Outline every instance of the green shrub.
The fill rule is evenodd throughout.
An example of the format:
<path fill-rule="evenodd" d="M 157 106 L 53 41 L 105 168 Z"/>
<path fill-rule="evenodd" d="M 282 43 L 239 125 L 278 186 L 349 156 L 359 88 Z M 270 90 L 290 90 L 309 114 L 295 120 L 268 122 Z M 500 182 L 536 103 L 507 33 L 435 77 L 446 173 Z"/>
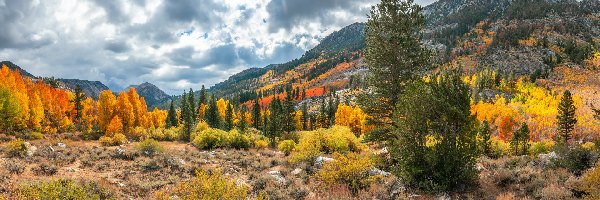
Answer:
<path fill-rule="evenodd" d="M 324 153 L 332 153 L 336 152 L 341 153 L 356 152 L 360 152 L 367 149 L 366 145 L 361 143 L 359 138 L 354 135 L 349 128 L 341 126 L 335 126 L 329 129 L 320 129 L 313 131 L 309 131 L 299 132 L 300 137 L 299 142 L 295 149 L 294 155 L 292 155 L 291 162 L 308 161 L 313 159 Z"/>
<path fill-rule="evenodd" d="M 26 144 L 25 146 L 25 141 L 21 139 L 17 139 L 9 142 L 6 147 L 6 152 L 9 157 L 23 157 L 26 155 L 27 149 Z"/>
<path fill-rule="evenodd" d="M 26 134 L 25 133 L 25 138 L 31 140 L 43 139 L 44 137 L 44 135 L 40 132 L 30 132 Z"/>
<path fill-rule="evenodd" d="M 228 179 L 219 172 L 215 172 L 209 175 L 209 174 L 203 171 L 198 171 L 194 179 L 178 184 L 174 189 L 160 191 L 155 194 L 155 198 L 159 200 L 168 200 L 175 196 L 181 199 L 222 199 L 227 200 L 248 199 L 249 187 L 245 185 L 238 185 L 235 180 Z"/>
<path fill-rule="evenodd" d="M 111 138 L 107 136 L 103 136 L 99 138 L 99 143 L 103 146 L 111 146 L 112 144 L 112 138 Z"/>
<path fill-rule="evenodd" d="M 559 159 L 555 159 L 555 164 L 560 167 L 564 167 L 576 175 L 579 176 L 586 170 L 590 168 L 594 165 L 597 160 L 597 155 L 589 149 L 584 148 L 580 146 L 576 146 L 569 149 L 559 149 Z"/>
<path fill-rule="evenodd" d="M 333 156 L 335 160 L 324 164 L 322 169 L 319 170 L 317 174 L 317 178 L 322 181 L 326 186 L 330 187 L 339 184 L 345 184 L 353 194 L 357 194 L 361 190 L 366 189 L 375 181 L 381 177 L 380 175 L 370 176 L 369 171 L 374 168 L 369 156 L 351 153 L 344 155 L 335 152 Z"/>
<path fill-rule="evenodd" d="M 243 134 L 239 133 L 236 129 L 232 129 L 228 134 L 229 145 L 231 148 L 240 149 L 246 149 L 250 148 L 251 144 L 251 142 L 248 137 Z"/>
<path fill-rule="evenodd" d="M 122 133 L 118 133 L 114 135 L 112 139 L 112 144 L 113 146 L 117 146 L 127 143 L 128 141 L 125 135 L 121 134 Z"/>
<path fill-rule="evenodd" d="M 111 197 L 108 191 L 100 187 L 96 183 L 90 182 L 85 183 L 83 182 L 76 182 L 72 180 L 54 180 L 50 181 L 45 181 L 37 183 L 29 184 L 23 184 L 18 188 L 16 192 L 19 199 L 107 199 Z"/>
<path fill-rule="evenodd" d="M 553 150 L 556 143 L 552 140 L 543 140 L 539 142 L 532 142 L 529 150 L 530 154 L 534 155 L 545 154 L 550 152 Z"/>
<path fill-rule="evenodd" d="M 227 147 L 228 143 L 227 132 L 226 132 L 222 130 L 211 128 L 202 131 L 194 137 L 193 142 L 192 142 L 195 147 L 206 150 L 210 149 Z"/>
<path fill-rule="evenodd" d="M 296 147 L 296 143 L 292 140 L 283 140 L 285 141 L 281 141 L 278 145 L 278 150 L 284 153 L 286 154 L 284 155 L 289 155 L 294 149 Z"/>
<path fill-rule="evenodd" d="M 149 138 L 138 143 L 135 148 L 141 153 L 148 156 L 153 156 L 157 153 L 163 152 L 165 150 L 164 149 L 160 144 L 159 142 L 153 139 Z"/>

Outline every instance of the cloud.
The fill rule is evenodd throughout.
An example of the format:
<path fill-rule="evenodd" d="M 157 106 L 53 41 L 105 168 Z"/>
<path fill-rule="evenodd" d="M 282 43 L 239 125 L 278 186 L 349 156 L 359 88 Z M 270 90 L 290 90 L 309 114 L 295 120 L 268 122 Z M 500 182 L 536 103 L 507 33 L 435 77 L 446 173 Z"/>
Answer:
<path fill-rule="evenodd" d="M 111 1 L 93 0 L 0 0 L 0 22 L 2 26 L 0 36 L 0 60 L 10 60 L 36 75 L 101 81 L 114 90 L 120 90 L 130 85 L 151 82 L 170 94 L 180 94 L 184 89 L 192 87 L 197 90 L 202 85 L 211 86 L 240 71 L 253 67 L 262 67 L 275 63 L 282 63 L 298 57 L 317 44 L 323 38 L 332 32 L 357 21 L 364 21 L 369 8 L 377 0 L 257 0 L 253 1 L 239 0 L 204 0 L 200 1 L 188 0 L 169 1 L 165 0 L 115 0 Z"/>

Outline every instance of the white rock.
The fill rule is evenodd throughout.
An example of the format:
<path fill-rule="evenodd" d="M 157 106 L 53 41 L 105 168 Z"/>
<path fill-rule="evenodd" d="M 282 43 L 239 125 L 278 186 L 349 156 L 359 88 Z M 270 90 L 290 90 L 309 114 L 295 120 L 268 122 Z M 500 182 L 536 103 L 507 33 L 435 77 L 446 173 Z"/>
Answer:
<path fill-rule="evenodd" d="M 335 159 L 327 157 L 321 156 L 320 156 L 316 158 L 315 161 L 315 165 L 321 165 L 325 163 L 326 162 L 334 161 Z"/>
<path fill-rule="evenodd" d="M 62 143 L 57 143 L 57 146 L 62 148 L 66 148 L 66 144 Z"/>
<path fill-rule="evenodd" d="M 275 171 L 269 171 L 268 174 L 271 175 L 272 179 L 273 177 L 277 183 L 283 185 L 281 184 L 285 184 L 286 180 L 282 175 L 280 171 L 279 171 L 273 170 Z"/>
<path fill-rule="evenodd" d="M 368 171 L 369 175 L 373 176 L 377 175 L 381 175 L 385 177 L 389 176 L 391 174 L 388 172 L 386 172 L 377 168 L 374 168 Z"/>
<path fill-rule="evenodd" d="M 300 174 L 303 170 L 299 168 L 294 169 L 291 173 L 292 175 L 296 175 Z"/>
<path fill-rule="evenodd" d="M 24 144 L 26 148 L 26 152 L 27 156 L 31 157 L 37 150 L 37 147 L 33 145 L 32 146 L 29 142 L 25 142 Z"/>

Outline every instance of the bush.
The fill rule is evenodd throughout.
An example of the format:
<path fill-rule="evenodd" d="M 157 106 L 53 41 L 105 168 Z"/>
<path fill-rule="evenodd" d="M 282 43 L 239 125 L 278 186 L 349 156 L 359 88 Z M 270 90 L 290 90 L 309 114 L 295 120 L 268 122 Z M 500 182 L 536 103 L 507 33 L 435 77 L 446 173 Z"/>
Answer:
<path fill-rule="evenodd" d="M 509 143 L 503 141 L 497 137 L 493 137 L 491 140 L 491 152 L 490 157 L 495 158 L 499 158 L 503 156 L 506 156 L 510 154 L 510 147 Z"/>
<path fill-rule="evenodd" d="M 99 143 L 103 146 L 111 146 L 112 144 L 112 138 L 105 136 L 103 136 L 99 138 Z"/>
<path fill-rule="evenodd" d="M 581 147 L 587 150 L 592 151 L 597 151 L 596 144 L 592 142 L 587 142 L 583 144 L 582 143 Z"/>
<path fill-rule="evenodd" d="M 305 131 L 299 133 L 300 137 L 299 142 L 295 149 L 295 152 L 291 160 L 293 162 L 313 160 L 315 158 L 324 153 L 332 153 L 339 152 L 337 153 L 360 152 L 367 149 L 366 145 L 361 143 L 359 139 L 353 134 L 349 128 L 341 126 L 335 126 L 329 129 L 320 129 L 313 131 Z"/>
<path fill-rule="evenodd" d="M 589 199 L 600 199 L 600 162 L 598 162 L 595 167 L 585 172 L 580 179 L 580 183 L 578 187 L 578 191 L 579 190 L 586 194 L 586 198 Z"/>
<path fill-rule="evenodd" d="M 31 140 L 43 139 L 44 137 L 44 135 L 42 133 L 38 132 L 30 132 L 26 134 L 25 133 L 24 138 Z"/>
<path fill-rule="evenodd" d="M 380 175 L 370 176 L 369 171 L 374 168 L 369 156 L 352 153 L 350 153 L 345 156 L 338 153 L 334 153 L 334 161 L 326 162 L 321 170 L 317 174 L 317 178 L 322 181 L 328 188 L 340 184 L 346 185 L 351 192 L 355 195 L 361 190 L 366 189 L 375 181 L 379 178 L 381 178 Z"/>
<path fill-rule="evenodd" d="M 324 150 L 328 153 L 336 152 L 345 153 L 352 151 L 353 152 L 359 152 L 366 148 L 360 141 L 353 133 L 348 127 L 340 126 L 335 125 L 331 128 L 322 130 L 326 149 Z"/>
<path fill-rule="evenodd" d="M 251 144 L 251 143 L 248 137 L 240 133 L 235 129 L 233 129 L 228 133 L 229 135 L 229 145 L 231 148 L 240 149 L 246 149 L 250 148 Z"/>
<path fill-rule="evenodd" d="M 296 143 L 292 140 L 284 140 L 278 144 L 278 150 L 284 153 L 285 153 L 286 156 L 290 154 L 294 149 L 296 145 Z"/>
<path fill-rule="evenodd" d="M 122 133 L 118 133 L 114 135 L 112 139 L 112 144 L 113 146 L 117 146 L 127 143 L 128 141 L 125 135 L 121 134 Z"/>
<path fill-rule="evenodd" d="M 220 148 L 227 147 L 228 142 L 227 133 L 225 131 L 217 129 L 209 128 L 197 134 L 192 141 L 193 145 L 198 148 L 201 149 L 207 150 L 216 148 Z"/>
<path fill-rule="evenodd" d="M 264 149 L 268 147 L 269 145 L 269 144 L 268 140 L 262 139 L 260 140 L 256 140 L 254 143 L 254 147 L 258 149 Z"/>
<path fill-rule="evenodd" d="M 23 184 L 16 190 L 17 196 L 21 199 L 107 199 L 111 196 L 107 191 L 100 187 L 95 183 L 91 182 L 87 183 L 80 182 L 76 182 L 72 180 L 53 180 L 51 181 L 47 181 L 31 184 Z"/>
<path fill-rule="evenodd" d="M 27 152 L 27 148 L 25 144 L 25 141 L 21 139 L 17 139 L 9 142 L 6 147 L 6 152 L 9 157 L 23 157 L 25 156 Z"/>
<path fill-rule="evenodd" d="M 35 174 L 39 176 L 39 175 L 43 175 L 50 176 L 56 174 L 58 170 L 59 169 L 55 166 L 53 165 L 41 164 L 37 167 L 32 169 L 32 170 L 34 173 Z"/>
<path fill-rule="evenodd" d="M 235 180 L 228 179 L 219 172 L 215 172 L 209 175 L 209 174 L 203 171 L 196 172 L 196 177 L 191 180 L 179 184 L 171 190 L 166 190 L 160 191 L 155 194 L 156 199 L 163 200 L 172 199 L 173 195 L 181 199 L 227 199 L 225 200 L 234 199 L 248 199 L 249 187 L 245 185 L 238 185 Z"/>
<path fill-rule="evenodd" d="M 597 157 L 593 152 L 580 146 L 578 146 L 568 149 L 563 149 L 559 150 L 559 159 L 556 160 L 556 165 L 560 167 L 564 167 L 576 175 L 579 176 L 586 170 L 590 168 L 596 163 Z"/>
<path fill-rule="evenodd" d="M 160 144 L 159 142 L 153 139 L 149 138 L 138 143 L 135 148 L 141 153 L 148 156 L 153 156 L 157 153 L 163 152 L 165 150 L 164 149 Z"/>
<path fill-rule="evenodd" d="M 530 154 L 534 155 L 545 154 L 550 152 L 553 150 L 556 143 L 552 140 L 543 140 L 539 142 L 532 142 L 529 150 Z"/>

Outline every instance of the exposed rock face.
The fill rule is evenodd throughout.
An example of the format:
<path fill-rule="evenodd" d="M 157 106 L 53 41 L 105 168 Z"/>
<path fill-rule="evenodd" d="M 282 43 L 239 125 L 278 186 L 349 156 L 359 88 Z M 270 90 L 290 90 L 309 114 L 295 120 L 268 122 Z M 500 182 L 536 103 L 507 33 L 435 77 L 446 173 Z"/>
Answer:
<path fill-rule="evenodd" d="M 170 96 L 156 86 L 150 83 L 146 82 L 139 85 L 133 85 L 127 88 L 135 88 L 138 94 L 144 98 L 148 107 L 148 109 L 151 109 L 156 106 L 169 100 Z"/>
<path fill-rule="evenodd" d="M 57 80 L 61 86 L 69 90 L 73 91 L 78 87 L 76 86 L 80 86 L 84 94 L 89 97 L 97 100 L 100 94 L 103 90 L 109 90 L 109 88 L 105 85 L 99 81 L 93 81 L 74 79 L 57 79 Z"/>

